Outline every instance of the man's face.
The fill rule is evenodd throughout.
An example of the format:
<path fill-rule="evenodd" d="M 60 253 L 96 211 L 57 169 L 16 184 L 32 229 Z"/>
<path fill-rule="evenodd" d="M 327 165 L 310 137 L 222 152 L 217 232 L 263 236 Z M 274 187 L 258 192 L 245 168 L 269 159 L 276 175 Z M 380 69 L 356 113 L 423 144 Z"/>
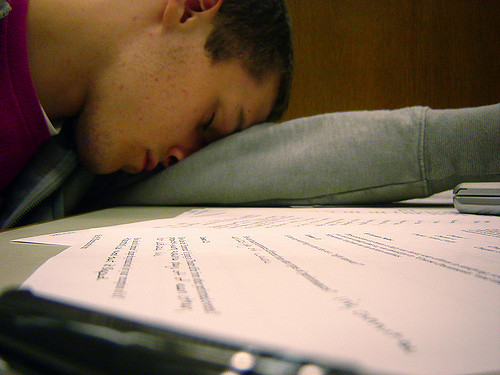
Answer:
<path fill-rule="evenodd" d="M 177 47 L 165 46 L 154 32 L 146 37 L 139 37 L 125 45 L 115 59 L 94 80 L 87 103 L 76 125 L 76 133 L 78 149 L 81 159 L 90 170 L 97 173 L 110 173 L 120 169 L 132 173 L 154 169 L 160 162 L 167 166 L 184 158 L 211 142 L 265 120 L 272 109 L 277 93 L 278 77 L 271 75 L 260 82 L 255 81 L 241 66 L 237 60 L 213 64 L 203 48 L 205 37 L 203 33 L 184 40 Z"/>

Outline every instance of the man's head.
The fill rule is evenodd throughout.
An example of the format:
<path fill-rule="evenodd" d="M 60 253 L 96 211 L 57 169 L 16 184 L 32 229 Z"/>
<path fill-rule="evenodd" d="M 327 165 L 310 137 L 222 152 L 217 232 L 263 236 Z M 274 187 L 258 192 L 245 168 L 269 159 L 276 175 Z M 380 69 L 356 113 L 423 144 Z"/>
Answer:
<path fill-rule="evenodd" d="M 208 143 L 258 123 L 277 120 L 286 109 L 292 71 L 292 50 L 290 30 L 284 0 L 175 0 L 159 1 L 143 0 L 142 3 L 161 4 L 161 15 L 152 5 L 143 17 L 131 16 L 130 29 L 140 31 L 130 32 L 118 42 L 112 58 L 100 69 L 96 69 L 93 79 L 88 86 L 86 101 L 76 126 L 77 143 L 81 158 L 90 169 L 98 173 L 109 173 L 120 169 L 134 173 L 145 169 L 151 170 L 159 163 L 169 165 L 183 159 Z"/>

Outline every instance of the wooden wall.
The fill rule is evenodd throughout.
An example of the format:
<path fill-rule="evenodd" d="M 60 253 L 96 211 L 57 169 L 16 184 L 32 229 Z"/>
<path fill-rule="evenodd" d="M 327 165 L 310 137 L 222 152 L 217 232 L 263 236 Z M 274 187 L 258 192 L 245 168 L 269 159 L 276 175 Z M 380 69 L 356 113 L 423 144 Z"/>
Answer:
<path fill-rule="evenodd" d="M 392 109 L 415 105 L 426 105 L 436 108 L 453 108 L 500 103 L 500 0 L 287 0 L 293 25 L 296 60 L 294 81 L 290 107 L 284 119 L 294 118 L 328 112 L 354 110 Z"/>

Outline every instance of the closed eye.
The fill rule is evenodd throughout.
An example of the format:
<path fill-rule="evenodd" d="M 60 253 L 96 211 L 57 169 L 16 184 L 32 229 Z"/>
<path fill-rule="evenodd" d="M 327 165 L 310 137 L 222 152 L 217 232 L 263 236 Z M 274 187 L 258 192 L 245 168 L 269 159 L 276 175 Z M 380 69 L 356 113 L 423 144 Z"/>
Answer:
<path fill-rule="evenodd" d="M 215 141 L 221 138 L 221 137 L 222 136 L 218 135 L 217 129 L 212 125 L 214 125 L 215 117 L 215 112 L 214 112 L 209 120 L 200 127 L 203 147 L 204 146 L 206 146 Z"/>
<path fill-rule="evenodd" d="M 215 112 L 214 112 L 208 122 L 207 122 L 201 126 L 202 131 L 207 131 L 213 123 L 215 118 Z"/>

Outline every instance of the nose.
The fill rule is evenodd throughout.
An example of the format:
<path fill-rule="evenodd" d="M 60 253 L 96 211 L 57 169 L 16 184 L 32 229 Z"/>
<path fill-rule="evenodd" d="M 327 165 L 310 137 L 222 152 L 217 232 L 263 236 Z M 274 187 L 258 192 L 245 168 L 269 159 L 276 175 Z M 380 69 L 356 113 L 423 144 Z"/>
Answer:
<path fill-rule="evenodd" d="M 181 161 L 190 155 L 199 150 L 203 147 L 203 137 L 196 128 L 189 136 L 179 139 L 178 142 L 167 151 L 162 161 L 161 162 L 165 168 L 167 168 Z"/>
<path fill-rule="evenodd" d="M 162 163 L 165 168 L 167 168 L 175 164 L 180 161 L 181 161 L 201 148 L 200 146 L 194 146 L 187 148 L 179 146 L 173 146 L 168 150 Z"/>
<path fill-rule="evenodd" d="M 163 166 L 166 168 L 171 166 L 182 160 L 189 155 L 187 153 L 185 150 L 178 146 L 173 146 L 175 147 L 170 148 L 165 156 L 165 158 L 162 162 Z"/>

